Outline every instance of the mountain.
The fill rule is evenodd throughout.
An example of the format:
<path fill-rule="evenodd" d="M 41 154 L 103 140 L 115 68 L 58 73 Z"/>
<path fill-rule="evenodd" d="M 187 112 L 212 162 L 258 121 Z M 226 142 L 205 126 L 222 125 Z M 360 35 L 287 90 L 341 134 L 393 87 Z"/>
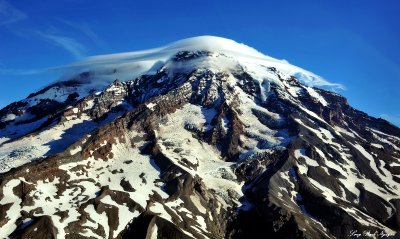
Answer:
<path fill-rule="evenodd" d="M 207 36 L 182 40 L 160 48 L 144 51 L 93 57 L 69 66 L 75 72 L 18 102 L 12 103 L 0 111 L 0 237 L 8 238 L 280 238 L 400 238 L 400 129 L 384 120 L 374 118 L 351 107 L 344 97 L 332 92 L 309 86 L 315 84 L 331 84 L 311 72 L 261 54 L 254 49 L 227 39 Z"/>

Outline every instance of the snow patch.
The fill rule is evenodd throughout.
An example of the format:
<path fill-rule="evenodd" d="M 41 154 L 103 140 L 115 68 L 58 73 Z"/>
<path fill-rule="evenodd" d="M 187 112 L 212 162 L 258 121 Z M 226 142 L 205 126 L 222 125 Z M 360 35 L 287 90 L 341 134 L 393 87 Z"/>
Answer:
<path fill-rule="evenodd" d="M 314 89 L 310 87 L 306 87 L 306 89 L 310 96 L 323 105 L 323 106 L 327 106 L 328 104 L 326 100 L 318 93 Z"/>
<path fill-rule="evenodd" d="M 4 116 L 3 116 L 0 121 L 2 122 L 6 122 L 15 120 L 16 119 L 16 115 L 14 114 L 8 114 Z"/>

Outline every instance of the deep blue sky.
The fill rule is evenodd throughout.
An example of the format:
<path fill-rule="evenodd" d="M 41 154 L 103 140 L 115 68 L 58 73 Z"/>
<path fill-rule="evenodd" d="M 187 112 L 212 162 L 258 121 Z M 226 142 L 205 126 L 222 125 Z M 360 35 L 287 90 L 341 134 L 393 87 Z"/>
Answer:
<path fill-rule="evenodd" d="M 81 59 L 86 56 L 138 50 L 157 47 L 180 39 L 202 35 L 214 35 L 229 38 L 253 47 L 270 56 L 288 61 L 322 76 L 331 82 L 340 83 L 346 86 L 346 90 L 339 92 L 348 98 L 351 105 L 376 117 L 383 117 L 400 126 L 400 4 L 395 1 L 348 0 L 316 1 L 303 0 L 299 1 L 189 1 L 160 1 L 148 0 L 144 1 L 44 0 L 0 0 L 0 107 L 25 97 L 30 93 L 57 79 L 62 72 L 41 70 L 63 65 Z"/>

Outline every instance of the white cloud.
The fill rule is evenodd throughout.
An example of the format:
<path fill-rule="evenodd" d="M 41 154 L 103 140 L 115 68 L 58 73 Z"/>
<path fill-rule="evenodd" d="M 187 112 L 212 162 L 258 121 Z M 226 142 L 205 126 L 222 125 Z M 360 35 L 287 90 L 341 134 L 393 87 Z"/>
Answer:
<path fill-rule="evenodd" d="M 28 16 L 26 14 L 12 6 L 12 5 L 5 0 L 0 0 L 0 26 L 2 26 L 17 22 L 26 19 Z"/>
<path fill-rule="evenodd" d="M 382 114 L 381 113 L 380 117 L 398 126 L 400 126 L 400 114 L 393 115 L 389 114 L 384 114 L 386 113 Z"/>
<path fill-rule="evenodd" d="M 336 90 L 345 90 L 346 88 L 343 84 L 330 82 L 320 76 L 318 76 L 310 72 L 304 71 L 309 74 L 305 74 L 302 72 L 298 72 L 293 75 L 300 80 L 302 82 L 310 86 L 315 87 L 325 87 L 335 91 Z"/>
<path fill-rule="evenodd" d="M 77 22 L 72 22 L 61 19 L 59 21 L 69 26 L 82 33 L 94 43 L 98 46 L 104 49 L 107 48 L 107 44 L 92 30 L 86 22 L 76 23 Z"/>
<path fill-rule="evenodd" d="M 67 51 L 71 54 L 76 58 L 79 59 L 84 57 L 84 52 L 86 51 L 86 47 L 76 40 L 70 37 L 63 36 L 52 34 L 40 32 L 37 32 L 39 35 L 53 44 L 62 48 Z"/>

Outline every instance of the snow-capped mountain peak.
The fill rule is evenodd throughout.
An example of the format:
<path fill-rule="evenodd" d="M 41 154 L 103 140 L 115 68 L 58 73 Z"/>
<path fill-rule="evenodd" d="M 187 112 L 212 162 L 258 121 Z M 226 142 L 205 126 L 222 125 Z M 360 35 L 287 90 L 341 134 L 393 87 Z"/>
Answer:
<path fill-rule="evenodd" d="M 0 110 L 0 238 L 27 238 L 259 238 L 261 234 L 271 238 L 347 238 L 354 231 L 375 231 L 381 235 L 400 236 L 400 129 L 383 120 L 373 118 L 351 107 L 344 97 L 329 91 L 308 86 L 295 77 L 295 73 L 305 77 L 318 77 L 290 64 L 263 55 L 251 48 L 227 39 L 206 36 L 187 39 L 153 50 L 93 57 L 76 64 L 74 74 Z"/>

